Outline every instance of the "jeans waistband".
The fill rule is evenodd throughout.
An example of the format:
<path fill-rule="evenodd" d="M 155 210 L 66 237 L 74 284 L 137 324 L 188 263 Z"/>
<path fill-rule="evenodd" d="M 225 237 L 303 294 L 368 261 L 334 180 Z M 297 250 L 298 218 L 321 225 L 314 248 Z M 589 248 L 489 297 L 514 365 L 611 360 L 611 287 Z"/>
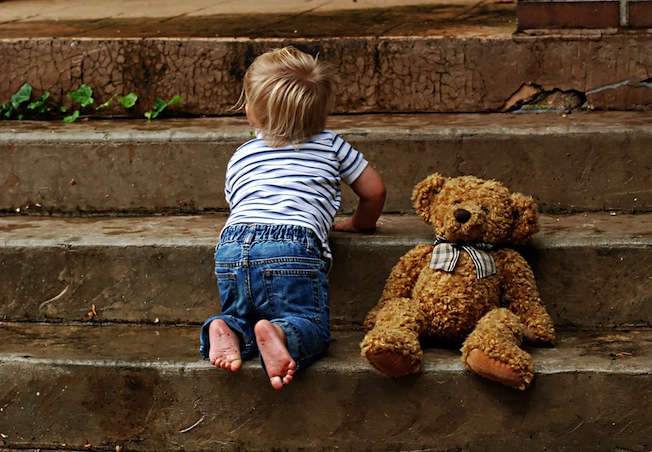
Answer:
<path fill-rule="evenodd" d="M 240 241 L 246 243 L 251 243 L 254 241 L 291 241 L 302 244 L 307 247 L 315 247 L 322 251 L 322 246 L 321 242 L 314 231 L 306 227 L 296 225 L 276 224 L 236 224 L 228 226 L 222 230 L 220 237 L 221 242 L 236 241 Z"/>

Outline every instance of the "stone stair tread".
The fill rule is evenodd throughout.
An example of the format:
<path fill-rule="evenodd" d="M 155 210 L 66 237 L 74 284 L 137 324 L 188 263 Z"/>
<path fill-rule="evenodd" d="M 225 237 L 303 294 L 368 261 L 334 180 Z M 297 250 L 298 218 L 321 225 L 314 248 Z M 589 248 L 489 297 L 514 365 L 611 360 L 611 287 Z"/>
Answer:
<path fill-rule="evenodd" d="M 83 324 L 14 323 L 3 322 L 0 329 L 0 341 L 3 345 L 0 354 L 0 363 L 32 363 L 40 366 L 77 365 L 92 367 L 114 366 L 132 368 L 151 368 L 195 370 L 212 367 L 197 354 L 199 325 L 137 325 L 89 323 Z M 563 372 L 583 372 L 643 374 L 652 372 L 652 329 L 638 329 L 637 330 L 569 331 L 558 332 L 558 342 L 553 348 L 540 348 L 523 345 L 534 357 L 537 374 L 553 374 Z M 347 374 L 376 372 L 361 359 L 358 345 L 365 333 L 353 330 L 334 330 L 332 344 L 327 356 L 312 366 L 310 372 L 341 373 Z M 457 348 L 434 348 L 425 349 L 423 373 L 458 373 L 464 371 Z M 260 368 L 259 360 L 251 360 L 244 363 L 245 368 Z"/>
<path fill-rule="evenodd" d="M 62 216 L 14 215 L 0 216 L 0 228 L 4 233 L 0 245 L 7 247 L 45 247 L 65 245 L 75 247 L 180 246 L 214 246 L 226 219 L 225 212 L 199 215 L 107 216 L 73 217 Z M 609 212 L 592 212 L 569 214 L 547 214 L 539 216 L 541 229 L 529 244 L 533 246 L 550 246 L 589 245 L 603 243 L 631 246 L 649 246 L 652 242 L 652 213 L 628 214 Z M 401 215 L 383 214 L 379 220 L 377 230 L 371 234 L 358 234 L 335 232 L 331 234 L 331 241 L 344 243 L 353 240 L 371 244 L 380 242 L 399 243 L 409 246 L 434 240 L 432 229 L 415 215 Z"/>
<path fill-rule="evenodd" d="M 421 0 L 406 1 L 386 0 L 382 2 L 354 2 L 347 0 L 328 1 L 319 3 L 298 1 L 260 3 L 252 1 L 228 2 L 205 1 L 188 4 L 170 1 L 158 2 L 155 9 L 147 2 L 134 2 L 114 1 L 100 8 L 79 0 L 57 0 L 55 7 L 42 8 L 38 2 L 22 1 L 3 5 L 3 26 L 0 30 L 0 38 L 45 37 L 106 38 L 218 38 L 313 37 L 430 35 L 436 33 L 447 35 L 456 34 L 507 34 L 516 30 L 516 2 L 492 1 L 479 6 L 468 0 L 427 1 Z"/>

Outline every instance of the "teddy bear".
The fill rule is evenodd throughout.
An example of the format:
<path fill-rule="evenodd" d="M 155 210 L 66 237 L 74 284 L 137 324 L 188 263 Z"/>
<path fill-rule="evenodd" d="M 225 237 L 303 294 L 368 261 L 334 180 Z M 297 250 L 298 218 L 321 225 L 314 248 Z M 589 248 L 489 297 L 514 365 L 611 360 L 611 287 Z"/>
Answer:
<path fill-rule="evenodd" d="M 435 172 L 415 186 L 412 199 L 417 215 L 434 229 L 434 244 L 418 244 L 402 256 L 390 272 L 379 301 L 368 313 L 364 322 L 366 333 L 360 345 L 362 356 L 379 371 L 389 377 L 399 377 L 420 372 L 423 356 L 422 344 L 461 347 L 462 361 L 466 367 L 481 376 L 520 390 L 529 387 L 534 375 L 533 357 L 521 347 L 524 338 L 534 345 L 552 346 L 556 339 L 552 320 L 540 298 L 532 269 L 516 248 L 526 243 L 539 229 L 537 206 L 531 197 L 511 192 L 501 183 L 472 176 L 445 177 Z"/>

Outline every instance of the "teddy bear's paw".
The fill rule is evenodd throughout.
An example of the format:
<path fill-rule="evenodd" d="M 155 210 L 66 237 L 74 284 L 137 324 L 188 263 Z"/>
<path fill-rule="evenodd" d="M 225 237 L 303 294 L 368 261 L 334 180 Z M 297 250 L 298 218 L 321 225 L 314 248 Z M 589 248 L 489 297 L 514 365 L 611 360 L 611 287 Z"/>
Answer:
<path fill-rule="evenodd" d="M 517 389 L 524 390 L 530 384 L 530 378 L 522 376 L 518 370 L 496 359 L 490 357 L 481 350 L 477 349 L 472 349 L 466 358 L 466 363 L 474 372 L 483 377 Z"/>
<path fill-rule="evenodd" d="M 529 342 L 535 345 L 545 347 L 553 346 L 556 341 L 556 337 L 554 329 L 551 322 L 545 322 L 541 324 L 531 325 L 526 325 L 524 329 L 524 336 Z"/>
<path fill-rule="evenodd" d="M 419 363 L 415 363 L 409 356 L 396 352 L 388 350 L 380 350 L 378 351 L 368 351 L 365 355 L 366 359 L 378 370 L 386 376 L 394 378 L 401 377 L 418 372 L 420 368 Z"/>

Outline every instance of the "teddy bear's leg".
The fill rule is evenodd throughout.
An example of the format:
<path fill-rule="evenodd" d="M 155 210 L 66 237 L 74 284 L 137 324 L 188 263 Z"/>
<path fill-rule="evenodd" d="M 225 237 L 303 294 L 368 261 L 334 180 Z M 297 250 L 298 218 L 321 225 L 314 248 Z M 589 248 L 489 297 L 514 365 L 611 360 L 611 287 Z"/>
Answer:
<path fill-rule="evenodd" d="M 529 385 L 534 375 L 534 367 L 532 357 L 526 352 L 520 348 L 523 336 L 523 327 L 518 317 L 507 309 L 501 308 L 490 311 L 479 321 L 474 330 L 467 338 L 462 347 L 462 361 L 472 370 L 481 376 L 501 383 L 508 386 L 523 390 Z"/>
<path fill-rule="evenodd" d="M 381 301 L 368 312 L 363 323 L 364 331 L 370 331 L 375 326 L 376 320 L 378 313 L 382 311 L 387 304 L 386 300 Z"/>
<path fill-rule="evenodd" d="M 375 325 L 366 335 L 360 345 L 361 349 L 361 355 L 371 364 L 383 374 L 390 377 L 399 377 L 418 372 L 420 370 L 423 354 L 419 340 L 419 336 L 424 324 L 424 318 L 416 302 L 407 298 L 397 298 L 386 304 L 376 314 Z"/>

